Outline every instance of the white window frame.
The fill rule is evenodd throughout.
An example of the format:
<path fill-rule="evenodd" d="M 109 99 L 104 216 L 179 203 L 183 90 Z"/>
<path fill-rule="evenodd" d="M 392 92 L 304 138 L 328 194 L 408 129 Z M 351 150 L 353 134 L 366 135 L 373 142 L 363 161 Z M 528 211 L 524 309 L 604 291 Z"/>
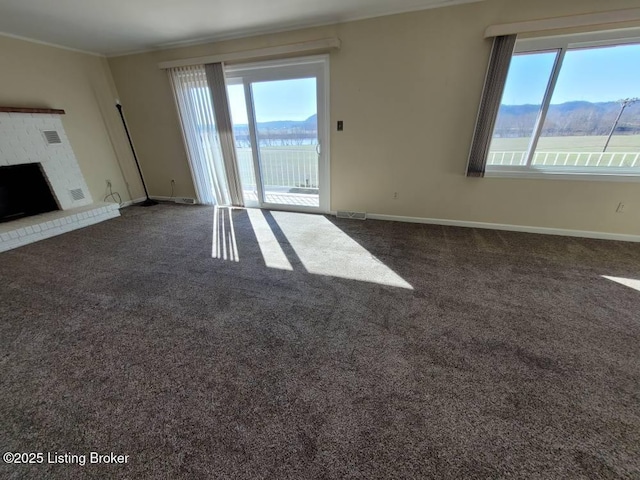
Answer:
<path fill-rule="evenodd" d="M 640 182 L 640 152 L 638 158 L 638 166 L 630 168 L 610 167 L 535 166 L 531 164 L 535 155 L 538 142 L 541 134 L 558 78 L 560 74 L 564 60 L 567 51 L 584 48 L 593 48 L 632 44 L 640 44 L 640 28 L 631 28 L 609 31 L 605 31 L 546 37 L 524 38 L 517 40 L 513 55 L 531 53 L 558 52 L 556 57 L 541 106 L 525 157 L 526 165 L 493 165 L 487 164 L 485 177 L 528 178 L 615 181 L 623 181 Z"/>

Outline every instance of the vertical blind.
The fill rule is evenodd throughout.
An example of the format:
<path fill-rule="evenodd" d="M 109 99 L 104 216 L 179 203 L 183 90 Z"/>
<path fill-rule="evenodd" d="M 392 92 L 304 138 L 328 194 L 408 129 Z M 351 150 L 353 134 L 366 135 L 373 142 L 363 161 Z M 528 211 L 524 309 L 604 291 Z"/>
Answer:
<path fill-rule="evenodd" d="M 224 70 L 222 63 L 205 64 L 205 70 L 209 86 L 214 102 L 214 110 L 217 128 L 225 170 L 230 200 L 233 206 L 244 207 L 242 188 L 239 172 L 231 117 L 226 85 Z"/>
<path fill-rule="evenodd" d="M 516 40 L 517 34 L 495 37 L 484 87 L 467 167 L 467 176 L 474 177 L 483 177 L 485 173 L 486 163 L 492 135 L 501 101 Z"/>
<path fill-rule="evenodd" d="M 201 204 L 208 204 L 229 205 L 231 201 L 219 134 L 216 125 L 213 99 L 209 86 L 204 65 L 197 66 L 177 67 L 168 70 L 170 80 L 176 101 L 189 163 L 191 170 L 198 199 Z"/>

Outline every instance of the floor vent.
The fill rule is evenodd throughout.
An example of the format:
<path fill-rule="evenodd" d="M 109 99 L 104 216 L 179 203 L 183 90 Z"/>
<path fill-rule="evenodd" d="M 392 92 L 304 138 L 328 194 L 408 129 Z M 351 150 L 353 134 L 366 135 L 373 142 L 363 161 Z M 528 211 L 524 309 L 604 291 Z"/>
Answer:
<path fill-rule="evenodd" d="M 196 200 L 192 198 L 186 198 L 188 197 L 181 198 L 183 197 L 178 197 L 174 199 L 175 203 L 184 204 L 194 205 L 196 204 Z"/>
<path fill-rule="evenodd" d="M 62 142 L 60 137 L 57 131 L 53 130 L 49 131 L 43 131 L 44 136 L 47 143 L 47 145 L 61 144 Z"/>
<path fill-rule="evenodd" d="M 339 218 L 353 219 L 362 220 L 366 220 L 368 215 L 364 212 L 359 212 L 341 211 L 337 211 L 336 216 Z"/>
<path fill-rule="evenodd" d="M 77 201 L 85 199 L 85 195 L 82 189 L 80 188 L 79 188 L 77 189 L 70 190 L 70 192 L 71 196 L 74 201 Z"/>

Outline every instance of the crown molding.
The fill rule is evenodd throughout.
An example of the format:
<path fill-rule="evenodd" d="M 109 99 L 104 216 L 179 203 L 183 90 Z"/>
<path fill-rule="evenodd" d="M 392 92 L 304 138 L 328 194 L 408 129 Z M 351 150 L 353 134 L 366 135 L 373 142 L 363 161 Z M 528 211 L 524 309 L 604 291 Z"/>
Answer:
<path fill-rule="evenodd" d="M 70 47 L 54 43 L 44 41 L 28 37 L 13 34 L 5 32 L 0 32 L 0 36 L 10 38 L 27 42 L 46 46 L 63 50 L 89 55 L 106 58 L 105 54 Z"/>
<path fill-rule="evenodd" d="M 608 25 L 617 23 L 640 22 L 640 8 L 609 11 L 542 19 L 489 26 L 485 32 L 485 38 L 508 35 L 580 27 L 596 27 L 602 25 Z"/>

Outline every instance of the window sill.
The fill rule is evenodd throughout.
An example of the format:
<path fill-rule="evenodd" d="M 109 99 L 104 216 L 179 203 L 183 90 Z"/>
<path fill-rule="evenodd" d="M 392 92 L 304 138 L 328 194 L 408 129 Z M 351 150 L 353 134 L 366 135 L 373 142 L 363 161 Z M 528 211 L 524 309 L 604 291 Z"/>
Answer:
<path fill-rule="evenodd" d="M 631 172 L 627 170 L 623 172 L 600 172 L 568 171 L 564 169 L 561 171 L 555 171 L 535 169 L 486 169 L 485 178 L 521 178 L 526 179 L 567 180 L 611 182 L 640 182 L 640 171 Z"/>

